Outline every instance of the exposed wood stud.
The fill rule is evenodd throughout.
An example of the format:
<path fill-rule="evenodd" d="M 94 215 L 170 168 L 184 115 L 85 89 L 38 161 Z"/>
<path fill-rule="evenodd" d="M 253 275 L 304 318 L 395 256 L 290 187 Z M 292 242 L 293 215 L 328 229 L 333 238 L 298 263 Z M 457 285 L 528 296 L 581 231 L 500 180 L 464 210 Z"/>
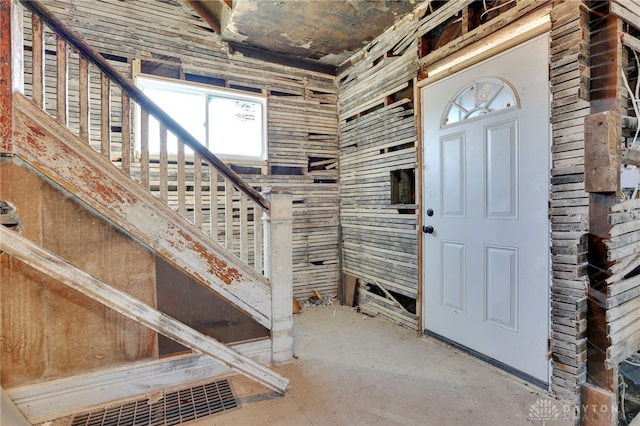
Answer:
<path fill-rule="evenodd" d="M 168 197 L 168 131 L 166 126 L 161 122 L 159 128 L 160 129 L 159 142 L 159 156 L 160 186 L 159 191 L 160 195 L 160 199 L 167 203 Z"/>
<path fill-rule="evenodd" d="M 183 140 L 178 140 L 178 149 L 177 162 L 178 172 L 177 181 L 178 203 L 178 211 L 181 216 L 186 217 L 186 191 L 185 168 L 185 146 Z"/>
<path fill-rule="evenodd" d="M 224 182 L 225 186 L 224 208 L 225 226 L 225 246 L 229 251 L 234 252 L 233 224 L 234 220 L 233 205 L 234 188 L 232 183 L 226 178 Z"/>
<path fill-rule="evenodd" d="M 22 8 L 16 1 L 0 1 L 0 79 L 3 83 L 0 87 L 0 155 L 13 154 L 13 136 L 12 132 L 13 122 L 13 102 L 12 98 L 14 89 L 23 93 L 24 89 L 22 84 L 24 69 L 24 59 L 22 55 L 22 18 L 21 14 Z"/>
<path fill-rule="evenodd" d="M 240 195 L 240 206 L 239 210 L 240 220 L 240 257 L 244 262 L 248 262 L 249 258 L 248 245 L 248 217 L 247 198 L 242 192 Z"/>
<path fill-rule="evenodd" d="M 194 167 L 194 223 L 197 228 L 202 230 L 202 207 L 202 159 L 195 153 L 193 157 Z"/>
<path fill-rule="evenodd" d="M 67 127 L 68 95 L 68 48 L 66 42 L 58 35 L 56 43 L 56 103 L 57 113 L 56 118 L 59 123 L 64 126 Z"/>
<path fill-rule="evenodd" d="M 258 206 L 254 204 L 253 210 L 254 216 L 254 268 L 257 272 L 262 274 L 263 272 L 264 265 L 263 261 L 264 257 L 263 250 L 263 217 L 264 211 Z"/>
<path fill-rule="evenodd" d="M 90 109 L 89 105 L 90 95 L 89 64 L 88 60 L 80 55 L 79 62 L 79 138 L 89 144 L 90 114 Z"/>
<path fill-rule="evenodd" d="M 100 125 L 101 139 L 101 154 L 110 160 L 111 158 L 111 97 L 110 80 L 105 74 L 101 74 L 101 93 L 100 97 L 101 109 Z"/>
<path fill-rule="evenodd" d="M 44 108 L 44 37 L 42 20 L 38 15 L 34 14 L 32 16 L 32 61 L 33 65 L 32 70 L 32 96 L 35 103 L 39 108 Z"/>
<path fill-rule="evenodd" d="M 131 108 L 129 95 L 122 91 L 121 96 L 122 108 L 121 112 L 122 116 L 121 118 L 122 130 L 121 134 L 122 140 L 122 145 L 121 149 L 122 153 L 122 171 L 129 177 L 131 173 L 131 159 L 132 155 L 131 136 Z"/>
<path fill-rule="evenodd" d="M 140 140 L 141 158 L 140 162 L 141 166 L 141 184 L 144 188 L 149 189 L 150 180 L 149 159 L 150 156 L 149 151 L 149 114 L 145 109 L 141 108 L 140 119 L 140 126 L 141 138 Z"/>
<path fill-rule="evenodd" d="M 219 222 L 218 215 L 218 175 L 217 171 L 213 168 L 209 166 L 210 182 L 210 234 L 211 238 L 215 241 L 219 241 L 218 222 Z"/>

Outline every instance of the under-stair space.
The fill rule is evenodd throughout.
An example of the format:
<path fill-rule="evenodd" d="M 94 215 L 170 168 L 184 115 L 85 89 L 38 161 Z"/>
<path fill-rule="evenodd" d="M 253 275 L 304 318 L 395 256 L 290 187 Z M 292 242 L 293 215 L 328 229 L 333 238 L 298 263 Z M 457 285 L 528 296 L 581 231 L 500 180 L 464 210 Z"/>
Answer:
<path fill-rule="evenodd" d="M 2 76 L 12 82 L 2 126 L 0 169 L 0 198 L 19 218 L 21 226 L 0 226 L 0 292 L 3 302 L 1 329 L 3 405 L 5 393 L 32 424 L 110 404 L 239 373 L 283 395 L 289 380 L 267 367 L 292 360 L 292 195 L 286 190 L 250 185 L 212 153 L 38 1 L 2 2 L 2 24 L 13 29 L 2 46 L 11 46 L 12 68 Z M 159 156 L 149 154 L 150 116 L 156 120 L 161 141 Z M 166 140 L 177 137 L 178 156 L 168 156 Z M 91 100 L 89 88 L 98 83 L 102 97 Z M 134 148 L 135 128 L 142 132 L 142 146 Z"/>

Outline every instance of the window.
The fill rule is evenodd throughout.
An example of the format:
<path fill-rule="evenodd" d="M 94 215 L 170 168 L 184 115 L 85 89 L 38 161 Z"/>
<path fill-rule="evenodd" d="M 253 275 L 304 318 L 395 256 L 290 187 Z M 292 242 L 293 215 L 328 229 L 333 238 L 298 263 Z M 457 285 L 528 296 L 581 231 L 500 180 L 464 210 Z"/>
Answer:
<path fill-rule="evenodd" d="M 139 88 L 212 152 L 224 160 L 249 161 L 263 161 L 267 159 L 266 128 L 266 97 L 242 93 L 237 91 L 210 88 L 205 86 L 181 81 L 144 77 L 138 77 L 136 81 Z M 150 116 L 149 123 L 149 150 L 151 154 L 159 154 L 159 128 L 157 120 Z M 168 143 L 168 154 L 175 154 L 177 150 L 177 139 L 169 132 Z M 186 152 L 192 153 L 187 147 Z"/>
<path fill-rule="evenodd" d="M 441 125 L 444 126 L 452 124 L 502 110 L 515 108 L 519 107 L 519 101 L 512 87 L 505 81 L 495 78 L 490 77 L 473 81 L 460 91 L 456 95 L 449 103 L 444 113 Z"/>

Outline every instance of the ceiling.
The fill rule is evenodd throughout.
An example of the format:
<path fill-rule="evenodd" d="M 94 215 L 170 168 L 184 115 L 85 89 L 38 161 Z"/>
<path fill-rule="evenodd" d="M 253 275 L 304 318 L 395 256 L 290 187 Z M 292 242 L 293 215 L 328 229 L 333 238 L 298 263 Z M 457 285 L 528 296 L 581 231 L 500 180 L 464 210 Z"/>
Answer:
<path fill-rule="evenodd" d="M 425 0 L 186 0 L 232 48 L 246 54 L 257 56 L 269 54 L 282 59 L 302 63 L 305 67 L 331 73 L 335 73 L 340 64 Z"/>

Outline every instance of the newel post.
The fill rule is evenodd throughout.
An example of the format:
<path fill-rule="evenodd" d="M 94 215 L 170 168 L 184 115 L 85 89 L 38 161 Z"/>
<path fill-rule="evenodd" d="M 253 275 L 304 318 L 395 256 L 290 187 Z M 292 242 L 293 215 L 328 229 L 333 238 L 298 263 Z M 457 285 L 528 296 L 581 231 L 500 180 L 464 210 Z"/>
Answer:
<path fill-rule="evenodd" d="M 0 0 L 0 155 L 11 155 L 13 151 L 13 107 L 12 103 L 14 91 L 23 91 L 23 59 L 22 46 L 23 42 L 22 7 L 17 0 Z"/>
<path fill-rule="evenodd" d="M 292 310 L 293 298 L 292 293 L 293 273 L 292 250 L 292 195 L 288 189 L 276 188 L 269 188 L 262 193 L 270 203 L 270 210 L 263 215 L 264 231 L 265 276 L 271 281 L 271 316 L 272 362 L 276 364 L 290 361 L 293 357 L 293 315 Z"/>

